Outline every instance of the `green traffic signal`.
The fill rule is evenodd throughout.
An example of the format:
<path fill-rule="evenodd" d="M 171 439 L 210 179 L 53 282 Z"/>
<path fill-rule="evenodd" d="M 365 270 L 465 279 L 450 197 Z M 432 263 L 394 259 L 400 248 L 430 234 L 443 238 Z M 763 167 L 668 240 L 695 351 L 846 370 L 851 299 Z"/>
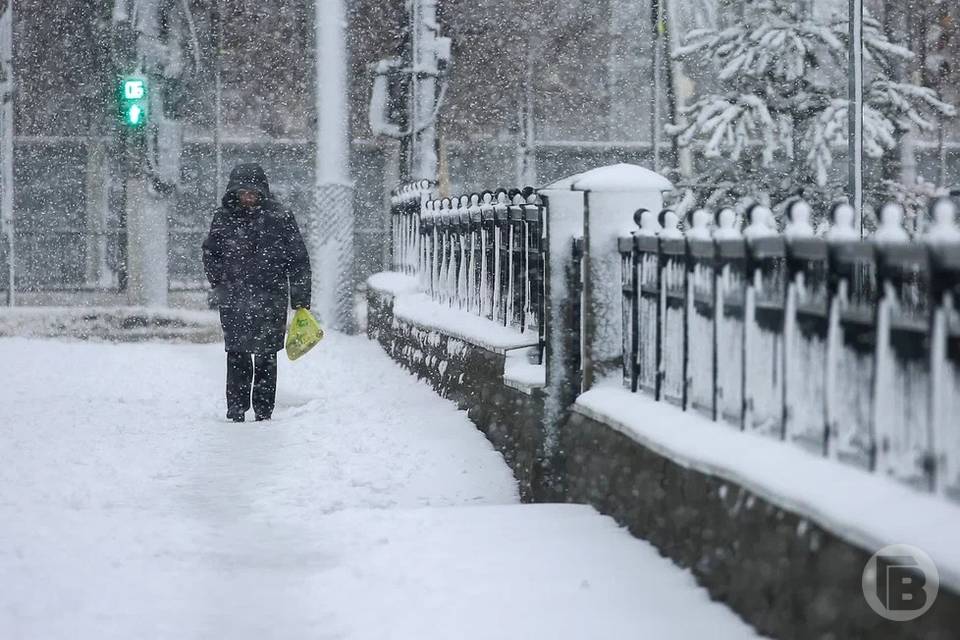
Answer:
<path fill-rule="evenodd" d="M 149 95 L 147 79 L 140 77 L 122 77 L 118 89 L 121 120 L 127 128 L 138 129 L 147 124 L 149 111 Z"/>
<path fill-rule="evenodd" d="M 133 126 L 136 126 L 140 124 L 142 116 L 142 111 L 139 106 L 134 104 L 130 106 L 127 112 L 127 123 Z"/>

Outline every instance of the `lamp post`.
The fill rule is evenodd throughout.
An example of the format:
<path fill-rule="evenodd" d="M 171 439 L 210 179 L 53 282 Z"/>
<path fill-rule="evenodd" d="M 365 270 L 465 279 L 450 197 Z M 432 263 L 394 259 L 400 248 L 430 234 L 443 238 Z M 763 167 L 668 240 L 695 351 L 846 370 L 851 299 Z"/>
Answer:
<path fill-rule="evenodd" d="M 862 165 L 863 137 L 863 0 L 848 0 L 848 23 L 849 27 L 848 48 L 848 183 L 847 193 L 848 201 L 860 218 L 860 232 L 862 238 L 864 234 L 863 199 L 863 169 Z"/>
<path fill-rule="evenodd" d="M 215 93 L 214 98 L 214 132 L 215 174 L 214 207 L 218 206 L 220 189 L 223 189 L 222 170 L 222 80 L 221 58 L 223 42 L 223 18 L 220 0 L 215 0 L 213 14 L 212 27 L 214 42 L 213 60 L 214 66 Z"/>
<path fill-rule="evenodd" d="M 315 208 L 306 235 L 311 257 L 315 306 L 322 319 L 338 330 L 350 332 L 355 331 L 353 316 L 353 266 L 354 246 L 353 188 L 349 171 L 350 162 L 347 77 L 346 24 L 344 0 L 315 0 L 315 91 L 316 117 Z"/>

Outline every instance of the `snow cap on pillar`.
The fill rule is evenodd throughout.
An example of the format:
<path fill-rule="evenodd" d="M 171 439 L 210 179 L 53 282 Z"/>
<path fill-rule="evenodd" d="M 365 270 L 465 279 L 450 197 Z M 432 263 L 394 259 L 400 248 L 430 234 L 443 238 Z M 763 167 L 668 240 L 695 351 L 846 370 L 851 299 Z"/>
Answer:
<path fill-rule="evenodd" d="M 663 210 L 663 193 L 673 189 L 673 185 L 666 177 L 640 166 L 622 163 L 598 168 L 580 174 L 571 184 L 571 190 L 586 192 L 589 203 L 591 234 L 605 244 L 611 244 L 613 253 L 617 253 L 615 249 L 617 236 L 628 234 L 635 229 L 632 215 L 641 208 L 656 212 Z"/>
<path fill-rule="evenodd" d="M 651 170 L 636 165 L 621 163 L 597 168 L 575 176 L 571 184 L 572 189 L 580 191 L 629 192 L 653 192 L 660 193 L 673 190 L 673 185 L 667 178 Z"/>
<path fill-rule="evenodd" d="M 573 188 L 573 184 L 584 174 L 573 174 L 538 188 L 538 192 L 565 191 L 569 191 Z"/>

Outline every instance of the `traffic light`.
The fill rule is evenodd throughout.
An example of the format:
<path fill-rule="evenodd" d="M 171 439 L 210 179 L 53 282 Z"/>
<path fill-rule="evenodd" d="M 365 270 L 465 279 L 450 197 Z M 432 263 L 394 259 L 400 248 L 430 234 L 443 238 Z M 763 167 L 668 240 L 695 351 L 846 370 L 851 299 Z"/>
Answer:
<path fill-rule="evenodd" d="M 118 90 L 119 95 L 120 115 L 122 125 L 129 129 L 142 129 L 147 124 L 149 116 L 149 88 L 147 80 L 142 77 L 127 76 L 120 79 Z"/>

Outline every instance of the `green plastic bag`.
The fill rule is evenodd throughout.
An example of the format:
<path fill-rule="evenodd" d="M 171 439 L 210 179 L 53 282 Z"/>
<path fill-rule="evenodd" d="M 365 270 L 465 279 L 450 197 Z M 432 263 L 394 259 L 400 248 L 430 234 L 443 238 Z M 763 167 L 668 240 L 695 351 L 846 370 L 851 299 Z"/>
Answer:
<path fill-rule="evenodd" d="M 319 324 L 307 309 L 299 308 L 295 313 L 288 331 L 285 347 L 286 353 L 291 361 L 296 360 L 306 354 L 323 339 L 324 333 Z"/>

